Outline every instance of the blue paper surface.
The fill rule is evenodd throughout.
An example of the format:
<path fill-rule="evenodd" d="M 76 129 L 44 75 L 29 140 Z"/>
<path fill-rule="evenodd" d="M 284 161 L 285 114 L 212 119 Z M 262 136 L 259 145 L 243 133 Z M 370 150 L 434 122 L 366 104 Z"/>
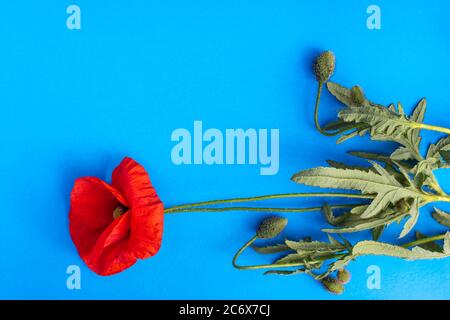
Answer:
<path fill-rule="evenodd" d="M 2 3 L 0 13 L 0 66 L 1 142 L 0 175 L 1 212 L 0 227 L 0 298 L 53 299 L 391 299 L 450 299 L 450 260 L 409 262 L 387 257 L 362 257 L 349 266 L 353 279 L 342 296 L 332 296 L 310 277 L 299 275 L 291 277 L 263 276 L 261 271 L 238 271 L 230 265 L 234 252 L 252 236 L 260 220 L 270 214 L 244 212 L 175 214 L 166 216 L 163 246 L 158 254 L 115 276 L 101 277 L 91 272 L 79 257 L 68 232 L 69 195 L 75 179 L 82 176 L 97 176 L 108 181 L 114 167 L 126 156 L 131 156 L 147 168 L 160 197 L 166 206 L 212 199 L 314 190 L 291 182 L 291 175 L 300 170 L 325 164 L 325 160 L 354 161 L 345 151 L 354 150 L 392 152 L 394 145 L 357 138 L 336 147 L 335 139 L 321 136 L 312 125 L 316 83 L 310 67 L 313 59 L 321 50 L 332 49 L 338 59 L 333 80 L 348 86 L 360 83 L 370 99 L 383 104 L 400 101 L 409 113 L 420 98 L 427 97 L 426 123 L 450 127 L 449 17 L 450 2 L 442 0 L 421 2 L 401 1 L 204 1 L 71 1 L 11 1 Z M 260 165 L 174 165 L 171 156 L 171 133 L 179 127 L 193 132 L 194 121 L 202 121 L 204 129 L 215 128 L 223 132 L 229 128 L 279 129 L 279 172 L 275 175 L 260 175 Z M 320 213 L 290 213 L 286 236 L 295 240 L 310 235 L 325 240 L 320 229 L 326 226 Z M 442 233 L 447 229 L 432 221 L 429 207 L 423 208 L 416 228 L 426 234 Z M 326 92 L 321 105 L 321 122 L 333 119 L 341 105 Z M 68 30 L 66 8 L 74 3 L 81 9 L 81 29 Z M 367 29 L 367 8 L 374 3 L 381 9 L 381 30 Z M 78 265 L 81 271 L 81 289 L 69 290 L 66 284 L 69 265 Z M 380 266 L 382 288 L 370 290 L 367 285 L 369 266 Z M 271 201 L 270 205 L 320 205 L 319 200 Z M 268 263 L 271 259 L 248 252 L 242 258 L 242 263 Z M 401 226 L 392 225 L 381 240 L 395 241 Z M 450 173 L 443 171 L 437 174 L 445 189 L 450 190 Z M 424 133 L 423 149 L 440 134 Z M 369 237 L 368 231 L 348 237 L 353 241 Z"/>

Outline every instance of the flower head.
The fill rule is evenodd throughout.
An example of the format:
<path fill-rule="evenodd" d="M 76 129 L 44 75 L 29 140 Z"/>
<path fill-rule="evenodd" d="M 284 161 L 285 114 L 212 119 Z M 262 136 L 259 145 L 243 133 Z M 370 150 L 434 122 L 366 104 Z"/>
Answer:
<path fill-rule="evenodd" d="M 331 51 L 326 51 L 321 54 L 318 57 L 315 61 L 313 66 L 313 70 L 317 80 L 321 83 L 324 83 L 329 80 L 329 78 L 333 75 L 335 67 L 335 56 L 333 52 Z"/>
<path fill-rule="evenodd" d="M 124 158 L 113 172 L 111 185 L 95 177 L 86 177 L 77 179 L 71 193 L 69 220 L 70 234 L 80 256 L 90 269 L 100 275 L 111 275 L 122 271 L 131 266 L 139 259 L 144 259 L 155 255 L 160 248 L 162 239 L 164 210 L 163 205 L 151 183 L 150 179 L 144 168 L 131 158 Z"/>
<path fill-rule="evenodd" d="M 258 238 L 263 239 L 268 239 L 276 237 L 279 234 L 283 231 L 289 221 L 285 218 L 279 217 L 271 217 L 264 220 L 263 221 L 259 226 L 256 234 Z"/>
<path fill-rule="evenodd" d="M 346 269 L 339 269 L 337 273 L 337 280 L 339 283 L 344 285 L 345 284 L 349 283 L 351 279 L 351 273 Z"/>
<path fill-rule="evenodd" d="M 343 293 L 344 291 L 344 286 L 340 283 L 336 279 L 329 276 L 328 276 L 321 280 L 321 281 L 325 288 L 331 293 L 339 295 Z"/>

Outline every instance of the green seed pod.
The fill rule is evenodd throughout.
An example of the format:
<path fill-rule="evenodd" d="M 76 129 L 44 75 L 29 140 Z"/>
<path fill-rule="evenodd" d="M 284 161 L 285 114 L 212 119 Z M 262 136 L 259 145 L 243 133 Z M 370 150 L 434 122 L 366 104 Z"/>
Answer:
<path fill-rule="evenodd" d="M 357 85 L 351 88 L 351 99 L 353 103 L 359 106 L 363 105 L 366 99 L 365 98 L 364 92 L 360 86 Z"/>
<path fill-rule="evenodd" d="M 344 286 L 335 279 L 329 276 L 328 276 L 321 280 L 321 281 L 325 288 L 331 293 L 339 295 L 343 293 L 344 291 Z"/>
<path fill-rule="evenodd" d="M 256 233 L 256 237 L 263 239 L 268 239 L 273 238 L 280 234 L 286 226 L 288 222 L 289 221 L 285 218 L 279 217 L 271 217 L 266 219 L 260 224 Z"/>
<path fill-rule="evenodd" d="M 344 285 L 350 282 L 351 276 L 350 272 L 348 270 L 344 269 L 339 269 L 337 273 L 337 280 L 340 284 Z"/>
<path fill-rule="evenodd" d="M 314 63 L 313 68 L 313 70 L 317 80 L 321 83 L 325 83 L 331 77 L 334 72 L 335 66 L 335 57 L 332 51 L 326 51 L 319 55 L 319 56 Z"/>

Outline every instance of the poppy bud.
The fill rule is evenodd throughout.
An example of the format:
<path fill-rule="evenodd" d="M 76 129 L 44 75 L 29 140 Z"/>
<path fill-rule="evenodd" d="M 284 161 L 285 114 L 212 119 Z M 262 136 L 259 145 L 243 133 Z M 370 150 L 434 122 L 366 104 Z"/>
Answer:
<path fill-rule="evenodd" d="M 313 68 L 313 70 L 317 80 L 321 83 L 325 83 L 331 77 L 334 72 L 335 66 L 335 57 L 332 51 L 326 51 L 319 55 L 319 56 L 314 63 Z"/>
<path fill-rule="evenodd" d="M 348 270 L 344 269 L 339 269 L 337 273 L 337 280 L 340 284 L 344 285 L 350 282 L 351 276 L 350 272 Z"/>
<path fill-rule="evenodd" d="M 271 217 L 266 219 L 260 224 L 256 233 L 256 237 L 263 239 L 268 239 L 273 238 L 280 234 L 284 229 L 289 221 L 285 218 L 279 217 Z"/>
<path fill-rule="evenodd" d="M 321 281 L 325 288 L 331 293 L 340 295 L 341 294 L 344 292 L 344 286 L 335 279 L 329 276 L 328 276 L 321 280 Z"/>
<path fill-rule="evenodd" d="M 361 87 L 357 85 L 351 88 L 351 99 L 353 103 L 359 106 L 364 104 L 365 100 L 365 96 L 363 91 Z"/>

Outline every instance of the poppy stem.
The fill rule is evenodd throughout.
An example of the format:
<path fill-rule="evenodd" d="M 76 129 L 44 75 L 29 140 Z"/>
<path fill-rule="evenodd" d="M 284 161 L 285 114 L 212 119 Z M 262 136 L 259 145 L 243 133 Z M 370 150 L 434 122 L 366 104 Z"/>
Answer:
<path fill-rule="evenodd" d="M 189 204 L 179 205 L 175 206 L 165 209 L 165 213 L 170 213 L 184 209 L 190 208 L 210 206 L 220 204 L 240 203 L 245 202 L 253 202 L 274 199 L 296 198 L 313 197 L 327 197 L 340 198 L 363 199 L 372 199 L 375 197 L 372 195 L 350 194 L 348 193 L 288 193 L 286 194 L 276 194 L 260 196 L 253 197 L 239 198 L 216 200 L 200 202 Z"/>
<path fill-rule="evenodd" d="M 313 212 L 322 210 L 323 209 L 322 205 L 317 207 L 299 208 L 287 208 L 265 207 L 228 207 L 214 208 L 196 207 L 173 210 L 168 211 L 169 209 L 164 212 L 170 214 L 176 213 L 191 212 L 214 212 L 237 211 L 251 211 L 271 213 L 282 212 L 298 212 L 296 213 L 305 212 Z M 328 206 L 332 209 L 339 209 L 352 208 L 361 204 L 345 204 L 341 205 Z"/>

